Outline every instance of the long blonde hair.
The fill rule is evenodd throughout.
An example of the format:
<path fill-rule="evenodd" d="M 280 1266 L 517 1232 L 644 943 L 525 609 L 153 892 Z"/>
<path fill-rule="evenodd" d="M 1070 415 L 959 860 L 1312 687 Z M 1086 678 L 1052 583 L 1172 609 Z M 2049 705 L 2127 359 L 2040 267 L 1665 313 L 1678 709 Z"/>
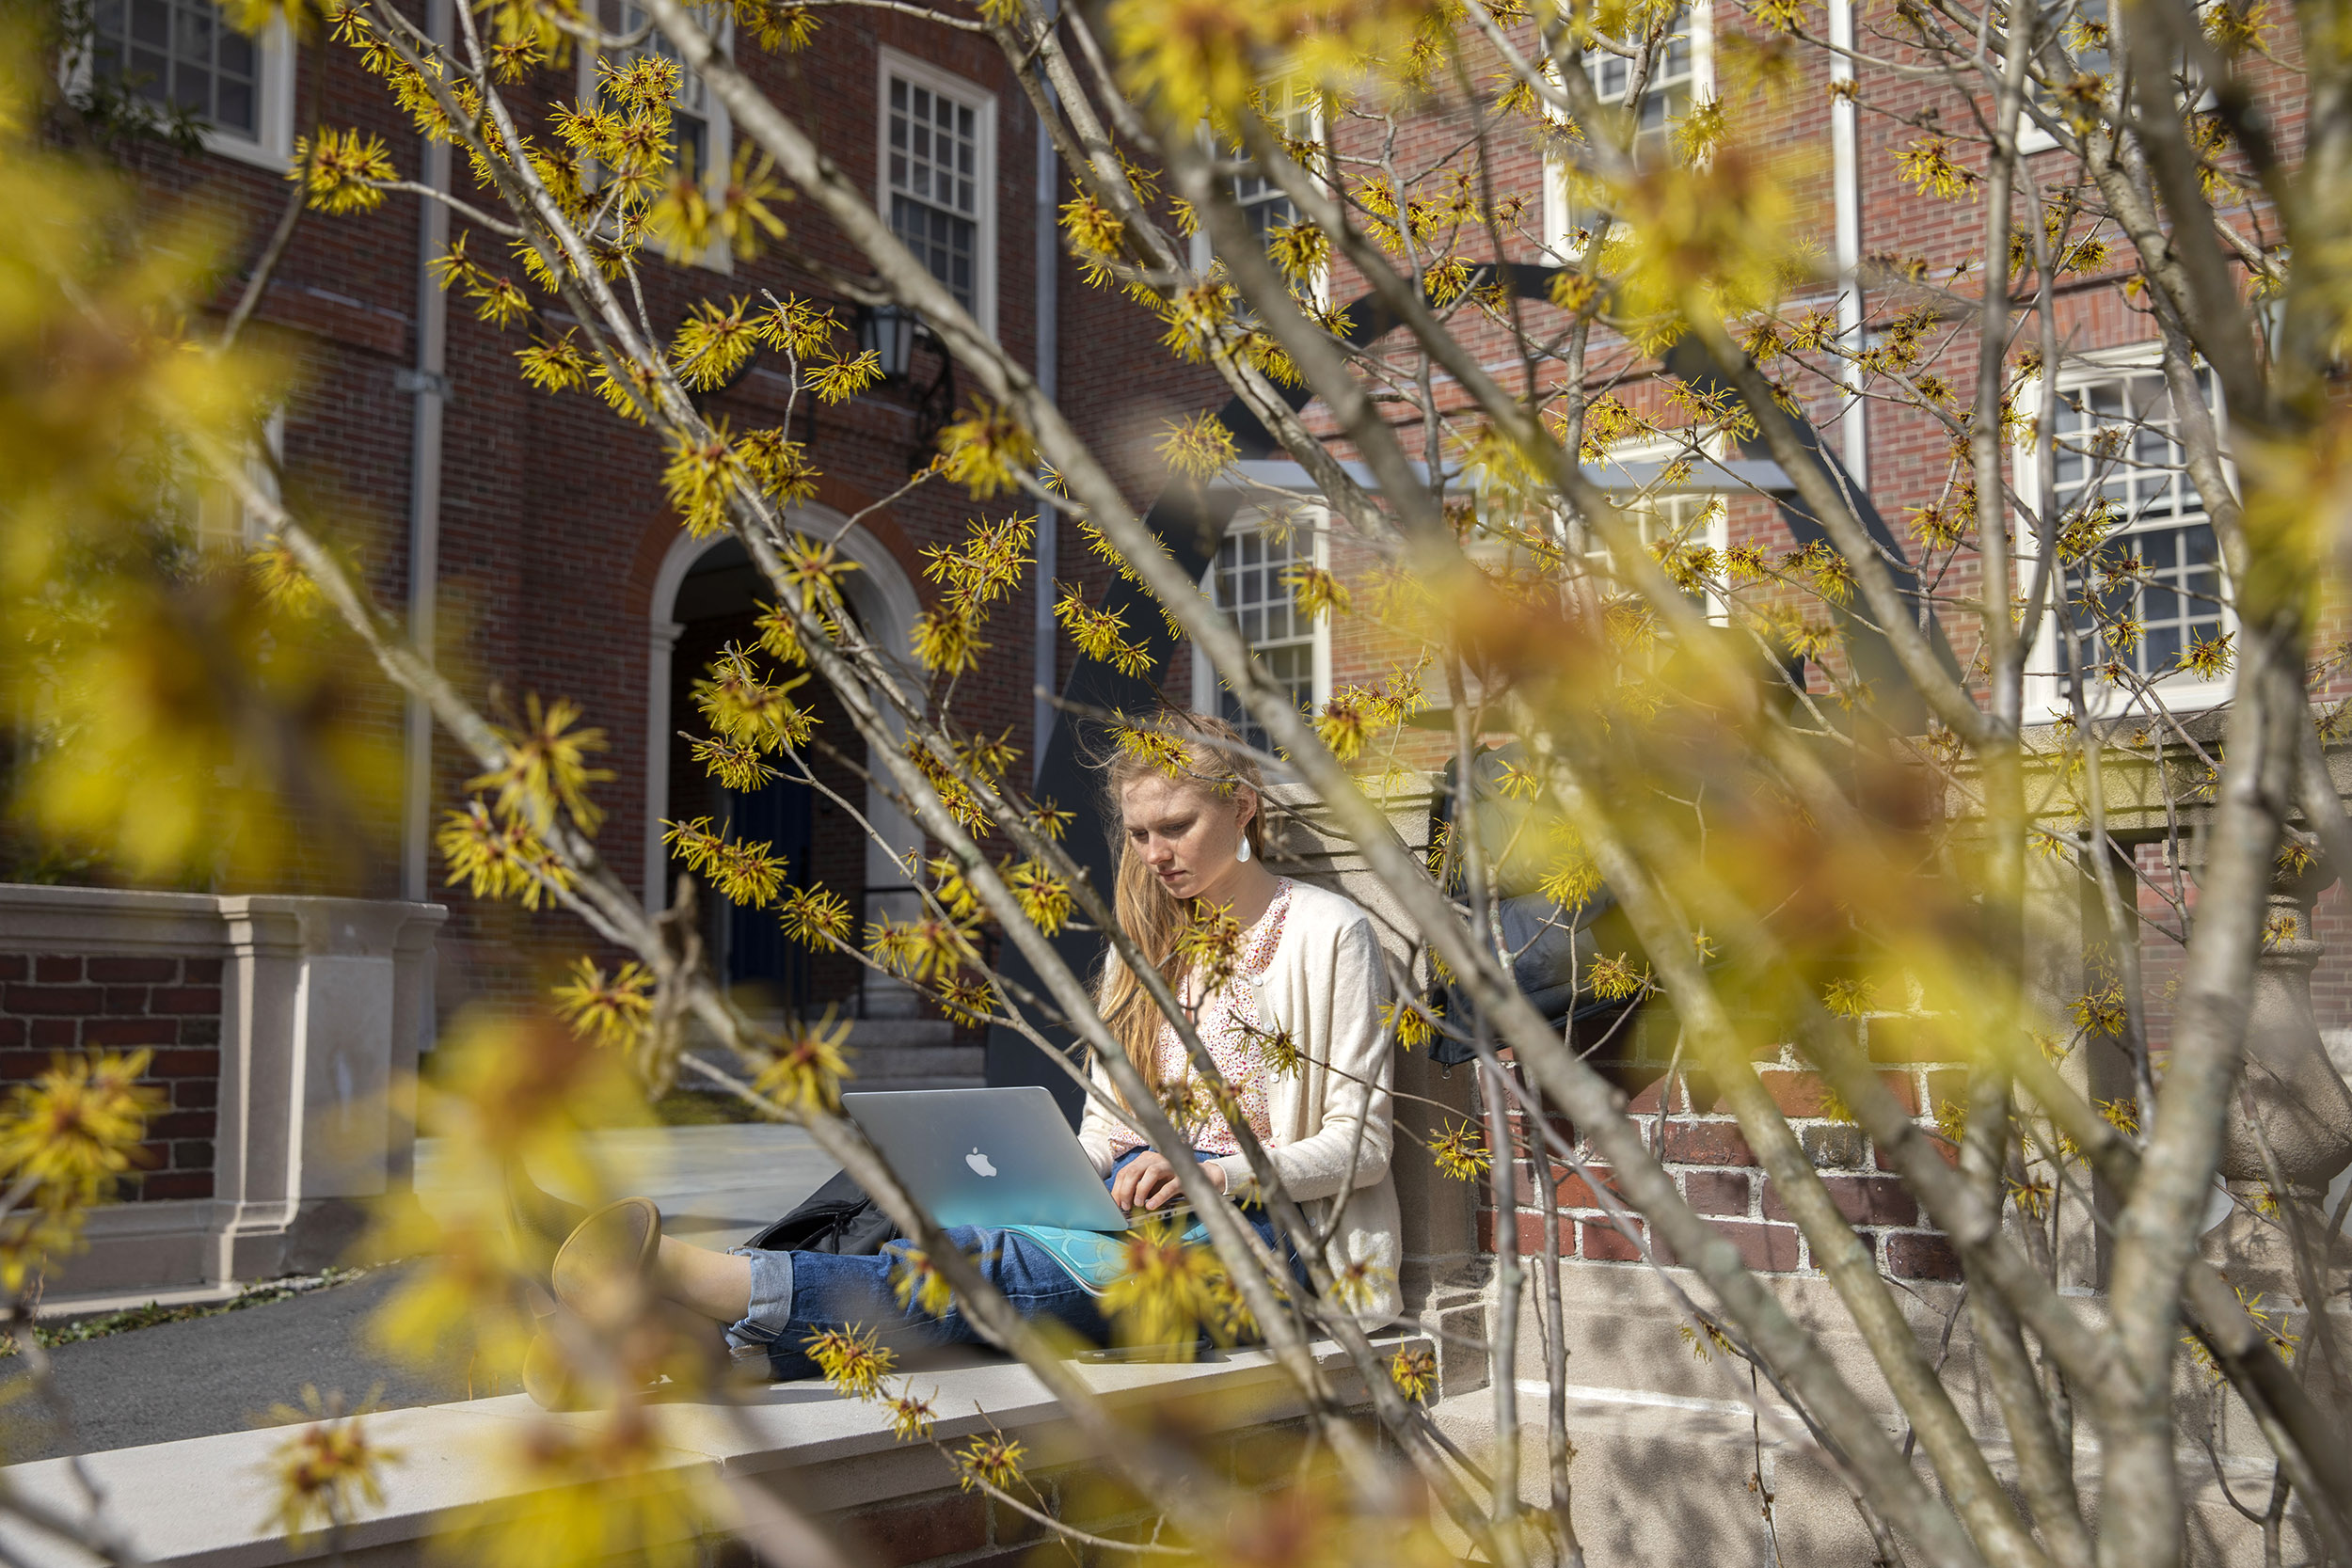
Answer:
<path fill-rule="evenodd" d="M 1175 743 L 1168 755 L 1155 755 L 1141 746 L 1122 745 L 1104 761 L 1107 825 L 1120 846 L 1113 908 L 1118 924 L 1140 952 L 1156 962 L 1170 990 L 1180 994 L 1190 965 L 1176 950 L 1178 935 L 1196 915 L 1197 899 L 1181 899 L 1169 894 L 1125 836 L 1120 805 L 1129 784 L 1152 773 L 1168 776 L 1168 763 L 1180 768 L 1174 777 L 1194 782 L 1217 800 L 1230 799 L 1238 788 L 1250 791 L 1257 807 L 1242 829 L 1253 855 L 1263 856 L 1264 797 L 1262 777 L 1239 732 L 1220 718 L 1167 708 L 1136 728 L 1146 736 L 1160 736 Z M 1163 1087 L 1155 1069 L 1162 1015 L 1141 979 L 1112 953 L 1106 954 L 1098 989 L 1097 1006 L 1115 1039 L 1157 1094 Z"/>

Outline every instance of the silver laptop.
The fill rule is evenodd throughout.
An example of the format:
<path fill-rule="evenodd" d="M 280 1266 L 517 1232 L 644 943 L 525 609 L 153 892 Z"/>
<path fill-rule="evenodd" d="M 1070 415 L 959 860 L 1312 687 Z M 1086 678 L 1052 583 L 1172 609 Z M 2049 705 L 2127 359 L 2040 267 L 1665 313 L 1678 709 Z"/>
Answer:
<path fill-rule="evenodd" d="M 1041 1086 L 863 1092 L 844 1094 L 841 1106 L 881 1152 L 913 1195 L 943 1227 L 1037 1225 L 1107 1232 L 1123 1231 L 1129 1226 L 1051 1095 Z"/>

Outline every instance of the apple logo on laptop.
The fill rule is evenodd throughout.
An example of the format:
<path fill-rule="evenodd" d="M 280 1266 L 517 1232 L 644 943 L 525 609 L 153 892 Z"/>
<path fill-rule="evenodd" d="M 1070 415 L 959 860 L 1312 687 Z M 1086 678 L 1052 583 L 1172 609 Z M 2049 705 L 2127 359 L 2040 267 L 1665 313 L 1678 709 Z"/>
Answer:
<path fill-rule="evenodd" d="M 996 1168 L 987 1156 L 975 1148 L 965 1160 L 965 1164 L 977 1174 L 985 1178 L 993 1178 L 997 1173 Z"/>

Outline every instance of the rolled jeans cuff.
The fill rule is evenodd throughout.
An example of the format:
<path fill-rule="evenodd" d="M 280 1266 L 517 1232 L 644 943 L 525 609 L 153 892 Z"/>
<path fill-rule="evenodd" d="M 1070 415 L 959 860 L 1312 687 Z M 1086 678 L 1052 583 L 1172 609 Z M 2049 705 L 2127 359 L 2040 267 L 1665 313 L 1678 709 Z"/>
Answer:
<path fill-rule="evenodd" d="M 738 1356 L 762 1354 L 787 1331 L 792 1320 L 794 1271 L 790 1253 L 739 1247 L 728 1249 L 731 1255 L 747 1258 L 751 1266 L 750 1300 L 745 1317 L 724 1329 L 727 1343 Z"/>

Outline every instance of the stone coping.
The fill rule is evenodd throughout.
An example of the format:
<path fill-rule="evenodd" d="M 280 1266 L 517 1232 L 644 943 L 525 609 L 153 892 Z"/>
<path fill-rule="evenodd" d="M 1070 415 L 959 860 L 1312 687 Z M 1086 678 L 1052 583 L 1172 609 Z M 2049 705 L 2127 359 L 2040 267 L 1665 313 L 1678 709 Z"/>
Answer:
<path fill-rule="evenodd" d="M 294 1550 L 269 1521 L 278 1497 L 271 1457 L 295 1428 L 262 1429 L 0 1468 L 0 1486 L 75 1521 L 88 1517 L 88 1496 L 73 1472 L 76 1465 L 103 1498 L 103 1518 L 125 1547 L 157 1568 L 240 1568 L 325 1558 L 324 1538 Z M 726 1478 L 792 1470 L 799 1494 L 828 1512 L 953 1485 L 953 1476 L 933 1449 L 897 1441 L 881 1406 L 842 1399 L 819 1382 L 795 1382 L 747 1391 L 734 1409 L 696 1402 L 656 1404 L 675 1466 Z M 345 1532 L 345 1553 L 399 1557 L 470 1509 L 523 1495 L 496 1461 L 534 1422 L 593 1425 L 596 1416 L 548 1416 L 521 1394 L 384 1412 L 368 1418 L 371 1441 L 401 1457 L 381 1473 L 386 1501 Z M 1212 1430 L 1230 1430 L 1295 1417 L 1302 1407 L 1268 1351 L 1245 1349 L 1219 1360 L 1183 1366 L 1074 1363 L 1078 1374 L 1116 1407 L 1174 1397 Z M 984 1428 L 976 1407 L 1022 1439 L 1035 1466 L 1073 1463 L 1090 1457 L 1041 1382 L 1019 1362 L 993 1360 L 911 1371 L 916 1392 L 931 1390 L 939 1437 L 954 1440 Z M 93 1568 L 101 1560 L 8 1516 L 0 1516 L 0 1559 L 33 1568 Z M 1314 1353 L 1348 1402 L 1364 1399 L 1361 1383 L 1336 1343 L 1319 1340 Z M 1373 1338 L 1381 1355 L 1423 1339 L 1394 1328 Z"/>

